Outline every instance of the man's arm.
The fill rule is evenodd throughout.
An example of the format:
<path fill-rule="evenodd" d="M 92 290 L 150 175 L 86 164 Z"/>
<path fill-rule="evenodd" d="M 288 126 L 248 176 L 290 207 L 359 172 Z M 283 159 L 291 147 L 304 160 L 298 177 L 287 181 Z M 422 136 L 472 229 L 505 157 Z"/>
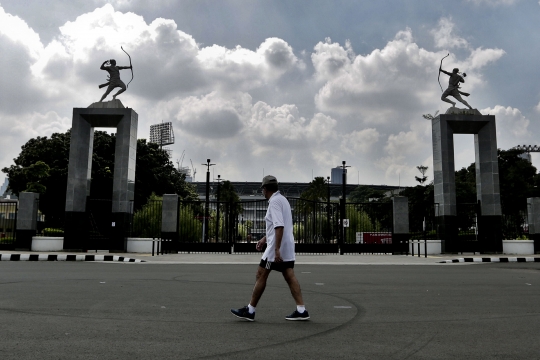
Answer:
<path fill-rule="evenodd" d="M 440 67 L 439 71 L 442 72 L 447 75 L 451 76 L 452 74 L 446 71 L 441 68 Z"/>
<path fill-rule="evenodd" d="M 123 67 L 118 66 L 117 68 L 120 70 L 125 69 L 130 69 L 133 67 L 131 66 L 121 66 Z"/>
<path fill-rule="evenodd" d="M 100 69 L 102 70 L 106 70 L 106 67 L 104 66 L 108 61 L 108 60 L 106 61 L 101 65 Z"/>
<path fill-rule="evenodd" d="M 275 228 L 275 239 L 276 243 L 275 252 L 275 261 L 277 262 L 281 262 L 282 260 L 280 253 L 280 249 L 284 231 L 284 227 L 280 226 Z"/>
<path fill-rule="evenodd" d="M 261 251 L 263 247 L 263 245 L 266 243 L 267 239 L 266 241 L 266 236 L 265 236 L 259 240 L 256 245 L 256 249 L 259 251 Z"/>

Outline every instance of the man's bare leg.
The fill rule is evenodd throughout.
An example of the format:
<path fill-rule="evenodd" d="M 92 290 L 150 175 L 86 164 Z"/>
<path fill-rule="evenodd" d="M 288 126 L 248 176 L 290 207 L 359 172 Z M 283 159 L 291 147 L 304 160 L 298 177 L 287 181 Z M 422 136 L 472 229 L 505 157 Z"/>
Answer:
<path fill-rule="evenodd" d="M 102 102 L 108 95 L 113 89 L 114 88 L 109 87 L 105 93 L 104 93 L 99 102 Z"/>
<path fill-rule="evenodd" d="M 303 299 L 300 286 L 292 268 L 288 268 L 283 271 L 283 276 L 287 283 L 290 289 L 292 295 L 296 303 L 296 305 L 304 305 Z"/>
<path fill-rule="evenodd" d="M 256 307 L 261 297 L 264 292 L 269 274 L 270 274 L 271 270 L 263 268 L 259 266 L 256 276 L 256 282 L 253 290 L 251 299 L 250 304 L 251 306 Z"/>
<path fill-rule="evenodd" d="M 443 95 L 441 98 L 442 101 L 452 104 L 452 106 L 455 106 L 456 104 L 457 103 L 453 102 L 445 97 Z"/>
<path fill-rule="evenodd" d="M 457 95 L 459 96 L 454 96 L 456 99 L 457 100 L 464 104 L 465 105 L 470 109 L 472 110 L 473 108 L 464 100 L 462 100 L 464 99 L 460 97 L 462 96 Z"/>
<path fill-rule="evenodd" d="M 126 91 L 126 87 L 124 86 L 113 96 L 113 100 L 116 99 L 117 96 Z"/>

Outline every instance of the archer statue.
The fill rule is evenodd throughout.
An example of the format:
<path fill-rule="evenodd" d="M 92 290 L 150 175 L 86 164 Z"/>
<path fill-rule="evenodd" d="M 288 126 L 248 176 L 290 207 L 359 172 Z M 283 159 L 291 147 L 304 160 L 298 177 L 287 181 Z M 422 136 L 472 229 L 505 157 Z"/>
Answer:
<path fill-rule="evenodd" d="M 113 59 L 105 61 L 101 66 L 100 69 L 108 72 L 107 83 L 99 85 L 99 89 L 108 86 L 106 91 L 101 98 L 100 101 L 101 103 L 113 89 L 118 87 L 122 88 L 113 96 L 113 101 L 119 95 L 125 91 L 133 79 L 133 68 L 131 63 L 131 59 L 128 53 L 126 52 L 129 58 L 130 62 L 130 66 L 116 66 L 116 61 Z M 124 83 L 120 78 L 120 70 L 124 69 L 131 69 L 132 74 L 132 78 L 126 87 Z M 124 52 L 123 48 L 121 47 Z"/>
<path fill-rule="evenodd" d="M 439 70 L 439 79 L 441 71 L 445 74 L 450 76 L 449 81 L 449 85 L 447 89 L 443 93 L 441 97 L 442 101 L 452 104 L 453 107 L 457 104 L 446 97 L 451 96 L 468 107 L 469 109 L 473 109 L 460 95 L 467 96 L 471 94 L 460 91 L 460 83 L 465 83 L 466 73 L 460 73 L 458 68 L 454 68 L 452 73 L 446 71 L 442 69 L 442 62 L 448 55 L 441 60 L 441 64 Z M 442 92 L 442 87 L 440 84 Z"/>

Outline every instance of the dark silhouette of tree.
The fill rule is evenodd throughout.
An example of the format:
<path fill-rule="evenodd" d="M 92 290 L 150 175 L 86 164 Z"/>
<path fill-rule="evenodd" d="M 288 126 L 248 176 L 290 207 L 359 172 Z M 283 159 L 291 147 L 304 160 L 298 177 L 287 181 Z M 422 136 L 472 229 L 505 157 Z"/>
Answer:
<path fill-rule="evenodd" d="M 429 167 L 421 165 L 416 167 L 419 170 L 422 175 L 422 177 L 415 176 L 416 181 L 417 181 L 422 185 L 424 184 L 428 177 L 426 176 L 425 175 L 425 174 Z"/>
<path fill-rule="evenodd" d="M 67 182 L 70 140 L 70 129 L 65 133 L 55 133 L 49 137 L 39 137 L 31 139 L 22 146 L 21 152 L 10 167 L 3 168 L 2 172 L 6 173 L 9 179 L 9 188 L 16 195 L 28 189 L 35 191 L 43 191 L 40 200 L 40 210 L 46 215 L 62 217 L 64 213 Z M 195 187 L 185 181 L 185 175 L 180 173 L 169 159 L 167 152 L 161 150 L 157 144 L 148 143 L 143 139 L 138 139 L 137 144 L 136 177 L 135 190 L 135 208 L 141 208 L 153 192 L 159 196 L 169 193 L 177 193 L 181 198 L 195 200 L 198 198 Z M 99 199 L 112 199 L 112 192 L 116 136 L 100 131 L 95 131 L 93 148 L 90 198 Z"/>

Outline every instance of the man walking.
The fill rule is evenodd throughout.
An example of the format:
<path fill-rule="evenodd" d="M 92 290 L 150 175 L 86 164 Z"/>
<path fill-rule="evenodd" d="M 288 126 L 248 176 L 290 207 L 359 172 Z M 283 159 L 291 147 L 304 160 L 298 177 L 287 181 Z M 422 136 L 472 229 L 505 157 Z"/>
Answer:
<path fill-rule="evenodd" d="M 256 273 L 256 281 L 249 305 L 239 309 L 231 309 L 232 314 L 242 319 L 254 321 L 256 307 L 265 289 L 268 276 L 272 270 L 281 272 L 297 305 L 297 309 L 290 315 L 286 316 L 286 320 L 309 320 L 309 314 L 305 308 L 299 283 L 294 274 L 294 267 L 295 257 L 292 216 L 290 205 L 286 198 L 279 192 L 277 179 L 273 176 L 269 175 L 263 178 L 262 185 L 262 192 L 269 204 L 265 218 L 266 224 L 266 236 L 259 240 L 256 245 L 257 250 L 261 250 L 266 242 L 267 246 Z"/>

